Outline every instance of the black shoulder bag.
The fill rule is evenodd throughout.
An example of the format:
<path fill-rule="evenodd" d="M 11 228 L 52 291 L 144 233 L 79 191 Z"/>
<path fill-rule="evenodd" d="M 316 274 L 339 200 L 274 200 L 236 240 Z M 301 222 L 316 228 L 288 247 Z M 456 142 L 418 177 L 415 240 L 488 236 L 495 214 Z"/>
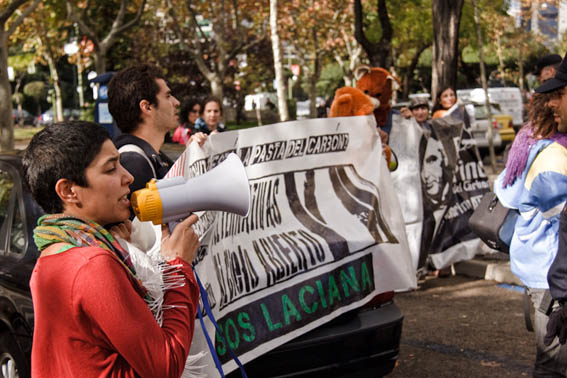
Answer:
<path fill-rule="evenodd" d="M 502 252 L 509 253 L 509 248 L 514 231 L 516 221 L 520 213 L 515 209 L 510 209 L 503 206 L 498 199 L 495 193 L 488 191 L 482 198 L 480 203 L 469 219 L 469 226 L 472 231 L 491 248 Z"/>

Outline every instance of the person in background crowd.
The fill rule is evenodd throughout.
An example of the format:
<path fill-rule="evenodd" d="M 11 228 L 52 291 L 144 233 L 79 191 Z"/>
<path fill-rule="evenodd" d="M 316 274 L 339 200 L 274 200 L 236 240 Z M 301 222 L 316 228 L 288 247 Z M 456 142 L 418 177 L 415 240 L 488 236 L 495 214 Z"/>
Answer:
<path fill-rule="evenodd" d="M 135 177 L 129 188 L 131 192 L 144 188 L 152 178 L 162 179 L 173 164 L 172 160 L 160 150 L 164 142 L 165 135 L 176 128 L 179 123 L 178 115 L 179 102 L 172 94 L 161 71 L 155 66 L 144 64 L 128 67 L 115 74 L 108 85 L 109 109 L 119 128 L 123 133 L 114 141 L 120 153 L 120 163 Z"/>
<path fill-rule="evenodd" d="M 225 125 L 221 123 L 222 113 L 222 105 L 220 100 L 215 97 L 211 96 L 204 100 L 202 104 L 201 117 L 196 121 L 194 129 L 198 132 L 201 132 L 208 135 L 213 134 L 220 132 L 225 131 Z"/>
<path fill-rule="evenodd" d="M 549 54 L 551 55 L 546 55 L 541 58 L 536 62 L 536 66 L 534 71 L 534 75 L 538 76 L 538 80 L 541 84 L 554 77 L 557 71 L 558 67 L 562 60 L 560 55 L 556 54 Z"/>
<path fill-rule="evenodd" d="M 413 97 L 410 101 L 409 108 L 401 108 L 401 114 L 407 119 L 413 117 L 420 126 L 425 130 L 431 131 L 431 125 L 429 121 L 429 103 L 426 97 Z"/>
<path fill-rule="evenodd" d="M 182 105 L 179 116 L 181 124 L 176 128 L 172 139 L 174 143 L 185 144 L 190 140 L 191 134 L 191 129 L 193 129 L 196 121 L 198 119 L 201 112 L 201 106 L 198 100 L 194 99 L 189 99 L 186 103 Z"/>
<path fill-rule="evenodd" d="M 160 298 L 154 297 L 137 275 L 135 261 L 117 240 L 113 231 L 109 232 L 103 227 L 118 222 L 126 222 L 130 214 L 130 204 L 127 197 L 133 178 L 120 164 L 118 152 L 104 128 L 91 122 L 67 121 L 46 127 L 32 138 L 22 158 L 24 176 L 34 198 L 47 213 L 38 220 L 38 225 L 34 230 L 34 240 L 41 254 L 36 263 L 30 280 L 35 322 L 32 350 L 31 375 L 35 377 L 179 377 L 185 368 L 194 330 L 194 320 L 199 302 L 199 291 L 191 265 L 199 245 L 198 238 L 192 228 L 197 218 L 194 214 L 178 225 L 170 236 L 168 232 L 162 244 L 163 269 L 168 271 L 168 282 L 177 282 Z"/>
<path fill-rule="evenodd" d="M 446 87 L 437 93 L 436 99 L 432 111 L 432 119 L 443 117 L 447 112 L 457 101 L 457 97 L 455 92 L 453 88 L 449 87 Z"/>
<path fill-rule="evenodd" d="M 558 308 L 559 304 L 553 304 L 549 289 L 548 276 L 557 279 L 552 273 L 550 267 L 556 255 L 565 257 L 565 250 L 558 254 L 558 230 L 560 213 L 567 199 L 567 91 L 567 55 L 561 63 L 555 76 L 537 88 L 533 98 L 529 121 L 520 131 L 516 137 L 510 150 L 505 170 L 500 174 L 494 184 L 494 190 L 498 198 L 505 207 L 518 210 L 521 215 L 516 222 L 510 248 L 511 270 L 527 286 L 527 293 L 535 310 L 534 324 L 537 349 L 533 377 L 567 377 L 567 350 L 561 346 L 552 329 L 549 336 L 545 336 L 547 327 L 554 324 L 548 316 L 554 308 Z M 556 299 L 567 300 L 566 293 Z M 564 273 L 559 278 L 565 282 L 567 278 Z M 561 315 L 561 311 L 552 313 Z"/>

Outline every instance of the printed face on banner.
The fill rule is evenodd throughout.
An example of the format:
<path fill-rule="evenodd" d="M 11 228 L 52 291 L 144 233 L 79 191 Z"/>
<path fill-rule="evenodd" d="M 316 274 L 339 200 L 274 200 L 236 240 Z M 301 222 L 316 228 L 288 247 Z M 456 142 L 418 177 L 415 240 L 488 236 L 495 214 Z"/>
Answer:
<path fill-rule="evenodd" d="M 444 153 L 443 144 L 436 139 L 430 138 L 428 142 L 423 160 L 422 170 L 421 174 L 422 182 L 425 192 L 429 199 L 434 204 L 440 204 L 446 199 L 447 191 L 449 184 L 444 174 L 444 173 L 447 168 L 447 160 Z"/>

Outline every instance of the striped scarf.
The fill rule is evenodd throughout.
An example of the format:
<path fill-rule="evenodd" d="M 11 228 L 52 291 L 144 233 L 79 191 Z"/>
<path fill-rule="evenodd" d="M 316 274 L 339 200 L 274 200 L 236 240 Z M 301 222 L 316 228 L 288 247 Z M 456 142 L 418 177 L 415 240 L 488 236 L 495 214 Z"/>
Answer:
<path fill-rule="evenodd" d="M 38 249 L 42 251 L 51 245 L 57 243 L 64 243 L 79 247 L 97 247 L 112 252 L 112 254 L 128 271 L 136 289 L 144 299 L 148 300 L 148 293 L 141 282 L 136 276 L 136 272 L 129 253 L 123 248 L 110 232 L 96 222 L 83 220 L 62 214 L 48 214 L 38 218 L 38 225 L 34 230 L 34 241 Z"/>

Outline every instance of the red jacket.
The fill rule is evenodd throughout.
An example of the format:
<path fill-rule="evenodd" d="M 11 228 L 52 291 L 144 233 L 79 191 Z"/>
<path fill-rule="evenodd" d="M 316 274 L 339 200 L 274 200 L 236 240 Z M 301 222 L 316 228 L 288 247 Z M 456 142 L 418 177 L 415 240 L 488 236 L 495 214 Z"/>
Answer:
<path fill-rule="evenodd" d="M 32 355 L 32 374 L 33 378 L 44 377 L 178 377 L 182 374 L 189 351 L 194 329 L 194 320 L 198 302 L 199 292 L 192 269 L 189 264 L 179 259 L 173 260 L 171 264 L 182 264 L 181 273 L 185 275 L 187 284 L 180 288 L 167 290 L 163 305 L 176 306 L 163 311 L 163 326 L 159 326 L 145 302 L 135 289 L 125 268 L 106 250 L 93 247 L 71 248 L 58 254 L 40 257 L 35 266 L 30 283 L 34 307 L 35 321 Z"/>

